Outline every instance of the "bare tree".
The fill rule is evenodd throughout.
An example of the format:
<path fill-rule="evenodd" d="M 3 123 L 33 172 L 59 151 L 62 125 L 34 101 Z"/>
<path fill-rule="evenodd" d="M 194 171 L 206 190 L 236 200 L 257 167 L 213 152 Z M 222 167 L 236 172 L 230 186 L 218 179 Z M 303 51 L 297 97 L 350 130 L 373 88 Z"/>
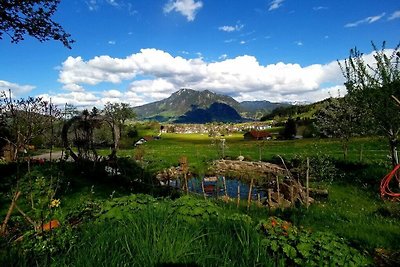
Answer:
<path fill-rule="evenodd" d="M 9 131 L 9 137 L 1 137 L 14 146 L 14 152 L 13 159 L 16 160 L 18 155 L 18 151 L 28 150 L 28 146 L 35 137 L 42 135 L 51 129 L 54 118 L 59 118 L 61 114 L 60 110 L 50 103 L 39 97 L 35 98 L 31 97 L 24 99 L 22 98 L 18 100 L 11 98 L 11 90 L 8 97 L 4 91 L 1 94 L 0 111 L 2 115 L 2 122 Z"/>

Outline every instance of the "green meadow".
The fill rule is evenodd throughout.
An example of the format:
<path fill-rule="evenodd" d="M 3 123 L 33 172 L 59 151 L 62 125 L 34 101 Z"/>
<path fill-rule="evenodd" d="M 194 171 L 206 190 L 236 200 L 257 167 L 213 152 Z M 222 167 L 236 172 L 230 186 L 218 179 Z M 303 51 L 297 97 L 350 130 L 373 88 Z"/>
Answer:
<path fill-rule="evenodd" d="M 397 202 L 383 201 L 379 195 L 379 182 L 390 169 L 385 139 L 377 137 L 354 138 L 350 141 L 348 158 L 344 160 L 340 140 L 320 139 L 245 141 L 242 134 L 224 135 L 225 145 L 221 147 L 221 140 L 198 134 L 162 134 L 161 139 L 150 141 L 138 147 L 120 150 L 118 164 L 121 174 L 111 175 L 104 172 L 105 164 L 78 166 L 71 162 L 50 163 L 32 167 L 30 176 L 24 164 L 17 166 L 25 194 L 20 199 L 18 205 L 29 217 L 46 220 L 58 219 L 62 227 L 38 235 L 19 212 L 13 211 L 9 224 L 13 237 L 1 238 L 0 263 L 4 266 L 239 266 L 370 266 L 380 264 L 392 264 L 398 260 L 400 229 L 400 210 Z M 309 157 L 318 176 L 311 176 L 311 187 L 329 190 L 328 197 L 318 198 L 308 209 L 302 205 L 284 209 L 273 209 L 253 203 L 247 209 L 247 201 L 242 199 L 238 207 L 235 201 L 226 203 L 221 200 L 183 193 L 175 189 L 159 187 L 153 178 L 155 173 L 165 168 L 178 165 L 181 157 L 187 157 L 190 170 L 197 174 L 204 173 L 211 161 L 222 157 L 236 159 L 240 154 L 247 160 L 280 162 L 276 155 L 283 157 L 289 168 Z M 1 205 L 0 216 L 5 218 L 12 194 L 16 189 L 14 182 L 17 165 L 1 164 L 2 173 L 7 174 L 2 179 L 0 201 Z M 39 211 L 40 201 L 46 201 L 45 195 L 40 194 L 40 190 L 49 188 L 56 177 L 58 180 L 54 198 L 61 200 L 59 207 L 48 210 L 45 205 L 40 207 L 47 212 L 44 217 Z M 29 195 L 29 188 L 33 188 L 34 196 Z M 107 154 L 109 150 L 101 150 L 101 154 Z M 31 201 L 36 203 L 33 210 Z"/>

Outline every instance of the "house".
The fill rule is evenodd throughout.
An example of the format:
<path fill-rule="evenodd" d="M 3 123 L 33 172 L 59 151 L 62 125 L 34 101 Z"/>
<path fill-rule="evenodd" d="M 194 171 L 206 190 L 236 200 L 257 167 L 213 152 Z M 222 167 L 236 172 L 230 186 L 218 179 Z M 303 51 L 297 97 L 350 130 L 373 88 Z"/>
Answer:
<path fill-rule="evenodd" d="M 272 134 L 266 131 L 262 131 L 252 130 L 253 131 L 246 132 L 244 135 L 244 140 L 268 140 L 272 138 Z"/>

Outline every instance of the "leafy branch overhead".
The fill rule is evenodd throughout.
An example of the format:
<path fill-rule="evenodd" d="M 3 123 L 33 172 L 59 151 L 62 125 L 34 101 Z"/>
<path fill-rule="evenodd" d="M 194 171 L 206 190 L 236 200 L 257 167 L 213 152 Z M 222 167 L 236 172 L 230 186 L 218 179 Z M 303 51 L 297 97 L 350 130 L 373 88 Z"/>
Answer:
<path fill-rule="evenodd" d="M 37 39 L 41 42 L 47 41 L 51 39 L 62 42 L 65 47 L 70 48 L 74 40 L 71 39 L 71 35 L 65 31 L 61 25 L 53 20 L 52 17 L 56 11 L 61 0 L 2 0 L 0 3 L 0 39 L 3 39 L 3 34 L 8 35 L 13 43 L 17 43 L 22 40 L 24 40 L 24 35 L 29 35 Z"/>

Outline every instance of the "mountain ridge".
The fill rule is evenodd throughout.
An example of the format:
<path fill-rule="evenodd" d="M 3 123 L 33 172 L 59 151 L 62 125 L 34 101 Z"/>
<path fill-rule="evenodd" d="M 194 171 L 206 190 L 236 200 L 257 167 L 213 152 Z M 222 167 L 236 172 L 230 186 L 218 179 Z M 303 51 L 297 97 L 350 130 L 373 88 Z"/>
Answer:
<path fill-rule="evenodd" d="M 199 91 L 187 88 L 183 88 L 173 93 L 167 98 L 154 102 L 139 106 L 133 108 L 139 119 L 148 120 L 156 120 L 161 122 L 166 121 L 175 121 L 184 116 L 189 112 L 189 117 L 193 118 L 194 114 L 197 112 L 202 114 L 206 117 L 211 116 L 213 121 L 218 121 L 218 114 L 215 114 L 213 109 L 207 110 L 215 103 L 219 103 L 224 104 L 235 110 L 244 119 L 257 119 L 270 112 L 277 107 L 288 106 L 291 104 L 279 103 L 274 103 L 265 100 L 261 101 L 247 101 L 239 102 L 229 96 L 220 94 L 207 90 Z M 221 111 L 226 112 L 232 116 L 232 118 L 223 118 L 224 121 L 238 121 L 237 115 L 225 106 L 216 106 L 221 109 Z M 205 115 L 204 111 L 213 113 L 211 114 Z"/>

